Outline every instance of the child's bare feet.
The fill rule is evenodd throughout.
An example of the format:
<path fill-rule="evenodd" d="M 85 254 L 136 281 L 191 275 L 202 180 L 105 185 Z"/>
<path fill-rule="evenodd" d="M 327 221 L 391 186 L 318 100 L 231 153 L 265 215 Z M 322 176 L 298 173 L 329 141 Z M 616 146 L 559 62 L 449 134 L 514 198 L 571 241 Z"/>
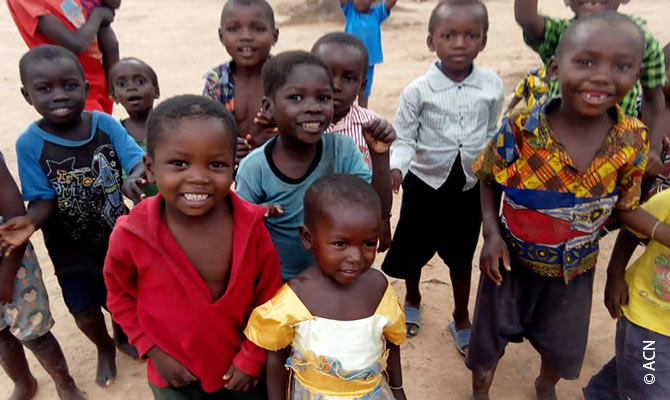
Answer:
<path fill-rule="evenodd" d="M 8 400 L 29 400 L 33 398 L 37 391 L 38 385 L 36 379 L 31 376 L 27 380 L 23 381 L 19 381 L 15 382 L 14 389 Z"/>
<path fill-rule="evenodd" d="M 56 388 L 58 396 L 60 400 L 83 400 L 87 399 L 87 395 L 78 388 L 73 380 L 71 380 L 70 383 L 62 385 L 57 385 Z"/>
<path fill-rule="evenodd" d="M 111 345 L 109 348 L 100 346 L 98 349 L 98 361 L 96 377 L 96 384 L 102 388 L 109 387 L 115 379 L 117 373 L 116 369 L 115 358 L 116 353 L 115 346 Z"/>
<path fill-rule="evenodd" d="M 537 400 L 558 400 L 555 390 L 555 384 L 545 383 L 539 376 L 535 381 L 535 385 Z"/>

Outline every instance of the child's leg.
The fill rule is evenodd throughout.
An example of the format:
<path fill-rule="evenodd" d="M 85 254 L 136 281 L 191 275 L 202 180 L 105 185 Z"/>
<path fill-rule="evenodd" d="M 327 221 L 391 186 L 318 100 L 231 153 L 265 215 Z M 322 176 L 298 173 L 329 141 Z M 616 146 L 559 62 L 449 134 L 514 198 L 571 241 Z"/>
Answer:
<path fill-rule="evenodd" d="M 367 72 L 367 82 L 362 95 L 359 95 L 358 104 L 360 107 L 367 108 L 368 106 L 368 100 L 371 94 L 371 89 L 373 84 L 374 72 L 374 65 L 369 65 Z"/>
<path fill-rule="evenodd" d="M 116 322 L 112 321 L 113 339 L 116 347 L 123 353 L 127 355 L 136 360 L 139 360 L 139 355 L 136 348 L 128 342 L 128 337 L 122 329 Z"/>
<path fill-rule="evenodd" d="M 109 335 L 103 314 L 101 309 L 105 303 L 106 291 L 102 274 L 92 273 L 75 273 L 71 274 L 56 275 L 63 293 L 63 297 L 70 312 L 73 316 L 78 327 L 96 346 L 98 354 L 98 361 L 96 377 L 96 383 L 102 387 L 110 386 L 116 376 L 115 354 L 116 355 L 114 342 Z"/>
<path fill-rule="evenodd" d="M 32 351 L 42 366 L 55 382 L 57 392 L 60 399 L 77 400 L 86 398 L 84 394 L 79 390 L 69 372 L 67 364 L 59 344 L 53 335 L 49 332 L 36 339 L 25 341 L 22 343 Z"/>
<path fill-rule="evenodd" d="M 31 373 L 21 343 L 10 333 L 8 327 L 0 331 L 0 364 L 7 375 L 15 385 L 14 390 L 10 397 L 11 400 L 27 400 L 32 398 L 35 394 L 37 390 L 37 382 Z"/>
<path fill-rule="evenodd" d="M 536 378 L 535 383 L 536 395 L 538 400 L 557 400 L 555 389 L 555 386 L 561 378 L 560 374 L 553 369 L 552 365 L 552 361 L 543 356 L 541 359 L 541 366 L 539 376 Z"/>

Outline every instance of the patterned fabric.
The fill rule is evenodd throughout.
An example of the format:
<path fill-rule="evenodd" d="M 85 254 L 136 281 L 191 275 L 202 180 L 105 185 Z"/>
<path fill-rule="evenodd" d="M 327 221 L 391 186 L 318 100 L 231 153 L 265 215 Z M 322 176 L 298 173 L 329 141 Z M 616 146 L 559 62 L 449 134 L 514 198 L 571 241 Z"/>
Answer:
<path fill-rule="evenodd" d="M 660 157 L 663 164 L 662 170 L 654 179 L 649 186 L 647 191 L 643 193 L 643 200 L 647 200 L 653 196 L 662 192 L 670 187 L 670 139 L 666 136 L 663 141 L 663 145 Z"/>
<path fill-rule="evenodd" d="M 626 115 L 638 116 L 637 102 L 640 95 L 640 84 L 643 88 L 652 89 L 666 85 L 665 62 L 662 47 L 646 28 L 646 21 L 636 16 L 628 15 L 643 31 L 645 39 L 645 46 L 642 63 L 644 67 L 639 79 L 638 84 L 633 87 L 621 102 L 621 106 Z M 554 56 L 561 38 L 566 29 L 574 22 L 574 18 L 568 20 L 545 17 L 545 23 L 544 36 L 536 38 L 524 34 L 524 42 L 539 54 L 546 66 L 553 55 Z M 553 80 L 548 82 L 549 88 L 548 97 L 555 97 L 559 95 L 560 88 L 558 81 Z"/>
<path fill-rule="evenodd" d="M 359 370 L 349 371 L 343 368 L 342 364 L 339 360 L 322 356 L 317 358 L 312 351 L 302 355 L 297 349 L 287 360 L 285 366 L 292 371 L 298 372 L 303 372 L 309 369 L 315 369 L 344 382 L 360 380 L 365 381 L 371 381 L 375 382 L 374 388 L 367 393 L 360 396 L 347 396 L 346 400 L 395 400 L 388 383 L 385 379 L 379 379 L 386 367 L 384 359 L 376 362 L 371 366 Z M 292 400 L 328 400 L 341 398 L 341 396 L 332 396 L 310 390 L 308 386 L 303 385 L 299 379 L 291 379 L 290 393 L 288 397 Z"/>
<path fill-rule="evenodd" d="M 499 131 L 488 146 L 475 161 L 473 169 L 481 181 L 499 185 L 505 194 L 502 218 L 502 233 L 511 251 L 519 262 L 542 276 L 563 278 L 566 282 L 595 266 L 598 250 L 599 233 L 613 209 L 634 210 L 639 204 L 642 177 L 646 164 L 649 145 L 645 126 L 637 119 L 625 116 L 620 107 L 616 107 L 617 122 L 585 172 L 578 171 L 568 153 L 552 133 L 546 119 L 546 113 L 561 104 L 559 97 L 531 110 L 522 110 L 505 119 Z"/>
<path fill-rule="evenodd" d="M 11 333 L 19 340 L 26 341 L 37 339 L 50 331 L 54 323 L 49 307 L 48 295 L 43 281 L 40 267 L 32 244 L 28 242 L 24 256 L 21 262 L 21 266 L 17 272 L 14 283 L 14 294 L 11 302 L 0 307 L 0 331 L 9 327 Z"/>
<path fill-rule="evenodd" d="M 514 92 L 515 96 L 524 100 L 525 108 L 532 108 L 538 102 L 543 101 L 548 92 L 548 88 L 546 66 L 543 65 L 530 71 L 517 85 Z"/>
<path fill-rule="evenodd" d="M 337 132 L 352 138 L 363 155 L 364 160 L 367 166 L 372 170 L 372 164 L 369 150 L 363 134 L 363 124 L 373 120 L 378 117 L 375 113 L 365 108 L 352 104 L 349 113 L 337 122 L 331 123 L 324 133 L 333 132 Z"/>
<path fill-rule="evenodd" d="M 234 64 L 232 60 L 213 68 L 202 78 L 206 79 L 203 95 L 221 103 L 232 113 L 234 113 L 234 96 L 235 94 L 232 69 Z"/>

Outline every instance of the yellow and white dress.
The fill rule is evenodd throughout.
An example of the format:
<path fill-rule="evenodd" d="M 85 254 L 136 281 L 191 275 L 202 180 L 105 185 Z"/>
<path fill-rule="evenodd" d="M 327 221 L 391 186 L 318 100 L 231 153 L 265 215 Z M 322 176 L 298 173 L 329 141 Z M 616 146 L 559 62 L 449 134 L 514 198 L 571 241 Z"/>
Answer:
<path fill-rule="evenodd" d="M 289 388 L 291 400 L 337 400 L 345 398 L 352 400 L 394 400 L 393 396 L 384 375 L 387 360 L 386 339 L 397 346 L 404 342 L 406 335 L 404 314 L 392 287 L 388 286 L 374 314 L 362 319 L 347 321 L 336 320 L 313 316 L 288 285 L 284 284 L 273 298 L 253 311 L 245 331 L 247 338 L 262 348 L 273 351 L 292 345 L 291 355 L 284 366 L 292 371 Z"/>

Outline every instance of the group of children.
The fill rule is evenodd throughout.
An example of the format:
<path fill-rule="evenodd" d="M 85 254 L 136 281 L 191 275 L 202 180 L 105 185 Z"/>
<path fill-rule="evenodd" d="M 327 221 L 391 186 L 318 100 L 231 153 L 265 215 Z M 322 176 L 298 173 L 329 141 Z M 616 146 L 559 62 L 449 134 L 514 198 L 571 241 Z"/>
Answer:
<path fill-rule="evenodd" d="M 598 241 L 611 215 L 627 227 L 621 229 L 608 269 L 605 304 L 617 323 L 616 355 L 584 388 L 585 399 L 665 399 L 670 391 L 667 362 L 670 358 L 670 195 L 662 191 L 640 207 L 642 180 L 662 168 L 662 140 L 670 119 L 664 105 L 670 99 L 663 53 L 640 19 L 617 14 L 618 0 L 566 1 L 576 14 L 572 21 L 557 20 L 537 14 L 537 0 L 515 0 L 515 14 L 527 41 L 546 61 L 546 98 L 508 113 L 500 124 L 504 96 L 501 78 L 473 62 L 486 45 L 490 18 L 481 0 L 444 0 L 435 6 L 428 22 L 427 46 L 439 59 L 403 91 L 393 126 L 366 108 L 376 64 L 382 61 L 379 27 L 396 1 L 341 0 L 349 31 L 325 34 L 310 49 L 269 55 L 279 36 L 271 6 L 264 0 L 228 0 L 223 8 L 218 36 L 232 59 L 206 73 L 204 95 L 180 95 L 153 106 L 160 93 L 156 72 L 139 58 L 118 58 L 118 45 L 109 24 L 120 1 L 7 1 L 30 51 L 19 62 L 23 98 L 42 116 L 18 138 L 16 146 L 24 205 L 5 163 L 0 161 L 0 212 L 5 221 L 0 227 L 0 362 L 15 386 L 12 399 L 31 399 L 38 388 L 25 359 L 22 344 L 30 349 L 53 378 L 61 400 L 86 398 L 73 381 L 57 341 L 49 332 L 53 324 L 46 292 L 29 237 L 40 228 L 69 312 L 98 350 L 97 384 L 104 387 L 114 381 L 116 349 L 147 362 L 148 382 L 155 399 L 405 399 L 399 345 L 419 332 L 421 311 L 420 270 L 437 251 L 449 268 L 454 298 L 453 320 L 447 326 L 472 375 L 473 399 L 487 399 L 496 368 L 508 342 L 528 339 L 542 357 L 535 388 L 538 399 L 554 399 L 557 380 L 578 378 L 586 349 Z M 468 312 L 472 262 L 481 227 L 484 240 L 479 263 L 481 274 L 473 319 Z M 406 293 L 402 307 L 385 275 L 371 267 L 377 252 L 389 249 L 381 270 L 405 281 Z M 644 341 L 655 342 L 655 383 L 645 384 Z M 393 241 L 390 226 L 392 195 L 403 186 L 402 205 Z M 129 113 L 119 122 L 103 112 L 107 93 Z M 644 254 L 627 270 L 626 265 L 641 237 L 651 240 Z M 107 332 L 102 307 L 112 312 L 113 338 Z M 123 195 L 135 204 L 129 213 Z"/>

